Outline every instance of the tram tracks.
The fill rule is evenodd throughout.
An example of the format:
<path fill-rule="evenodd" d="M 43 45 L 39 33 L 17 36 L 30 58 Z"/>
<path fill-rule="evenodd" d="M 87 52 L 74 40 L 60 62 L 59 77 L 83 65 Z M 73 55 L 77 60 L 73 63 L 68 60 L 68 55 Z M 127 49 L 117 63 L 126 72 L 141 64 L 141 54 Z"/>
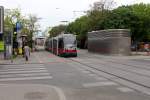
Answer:
<path fill-rule="evenodd" d="M 102 61 L 106 63 L 106 64 L 98 62 L 95 64 L 100 64 L 106 66 L 112 67 L 112 68 L 121 70 L 129 73 L 129 72 L 132 73 L 142 76 L 150 78 L 150 70 L 143 68 L 144 69 L 140 68 L 137 68 L 129 65 L 117 63 L 110 61 Z"/>
<path fill-rule="evenodd" d="M 73 61 L 74 62 L 78 63 L 86 67 L 92 69 L 87 71 L 89 71 L 96 74 L 99 74 L 95 72 L 95 71 L 99 72 L 102 72 L 111 76 L 113 76 L 117 78 L 119 79 L 117 80 L 120 80 L 128 82 L 129 84 L 133 84 L 134 85 L 133 87 L 125 84 L 123 83 L 121 83 L 113 79 L 103 76 L 104 77 L 112 81 L 119 83 L 123 85 L 125 85 L 131 88 L 141 92 L 141 91 L 149 95 L 150 95 L 150 83 L 148 86 L 148 82 L 150 82 L 150 77 L 149 75 L 143 75 L 139 73 L 134 72 L 127 70 L 123 70 L 117 67 L 117 68 L 110 66 L 113 68 L 118 70 L 118 69 L 123 71 L 128 74 L 129 73 L 136 74 L 140 76 L 145 77 L 146 80 L 149 80 L 146 84 L 145 82 L 145 84 L 136 80 L 132 80 L 132 79 L 130 76 L 129 78 L 121 76 L 122 75 L 117 75 L 116 73 L 106 70 L 104 69 L 106 68 L 102 68 L 96 67 L 88 63 L 87 64 L 83 62 L 78 61 L 71 58 L 69 60 Z M 98 62 L 100 63 L 96 63 L 102 65 L 104 67 L 106 67 L 106 65 L 102 63 Z M 108 62 L 106 61 L 105 61 L 106 63 Z M 113 62 L 113 63 L 117 64 L 114 62 Z M 96 70 L 94 71 L 92 70 Z M 139 78 L 138 76 L 137 78 Z"/>
<path fill-rule="evenodd" d="M 103 60 L 102 58 L 98 57 L 95 57 L 99 59 L 100 58 L 99 62 L 96 62 L 97 64 L 106 65 L 102 63 L 100 61 L 107 63 L 106 66 L 107 64 L 108 66 L 108 62 L 110 67 L 111 65 L 111 67 L 119 69 L 125 71 L 137 74 L 138 75 L 144 76 L 150 78 L 150 66 L 149 68 L 150 65 L 146 64 L 147 65 L 143 64 L 143 65 L 138 63 L 138 65 L 136 64 L 134 65 L 130 63 L 133 63 L 131 61 L 127 60 L 129 62 L 125 63 L 118 61 L 120 62 L 117 62 L 111 59 L 109 59 L 105 60 L 107 59 Z M 87 58 L 91 58 L 93 57 L 89 56 L 86 55 Z M 138 62 L 132 61 L 135 63 L 136 63 Z M 113 65 L 116 64 L 116 66 Z M 131 64 L 127 64 L 128 63 L 129 63 Z"/>
<path fill-rule="evenodd" d="M 132 60 L 132 62 L 128 60 L 127 60 L 128 61 L 128 64 L 123 62 L 117 62 L 111 59 L 111 60 L 109 59 L 109 60 L 105 60 L 105 61 L 107 61 L 107 62 L 115 63 L 116 64 L 126 65 L 126 66 L 134 67 L 139 69 L 145 69 L 145 70 L 149 70 L 150 71 L 150 67 L 149 66 L 150 66 L 150 64 L 146 64 L 144 63 L 144 64 L 141 64 L 141 62 L 139 63 L 139 62 L 135 61 Z M 102 60 L 103 59 L 103 57 L 100 57 L 95 55 L 91 55 L 91 56 L 87 55 L 84 54 L 85 58 L 93 58 L 93 57 Z M 135 63 L 138 63 L 138 64 L 135 64 Z M 120 60 L 120 59 L 117 59 Z M 134 66 L 133 63 L 134 63 Z M 93 56 L 91 57 L 91 56 Z M 106 58 L 107 59 L 107 58 Z M 104 60 L 103 61 L 104 61 Z M 144 65 L 144 66 L 143 66 Z M 142 67 L 141 67 L 142 66 Z"/>

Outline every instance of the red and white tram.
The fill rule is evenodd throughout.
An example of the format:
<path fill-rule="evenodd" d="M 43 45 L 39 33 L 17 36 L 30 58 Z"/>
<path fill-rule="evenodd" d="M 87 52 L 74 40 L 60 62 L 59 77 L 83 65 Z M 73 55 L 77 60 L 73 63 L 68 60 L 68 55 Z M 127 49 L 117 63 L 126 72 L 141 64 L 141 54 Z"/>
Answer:
<path fill-rule="evenodd" d="M 76 58 L 77 54 L 77 43 L 76 36 L 72 34 L 62 34 L 55 37 L 51 38 L 49 38 L 47 39 L 45 43 L 45 49 L 57 55 L 62 56 L 75 56 Z"/>

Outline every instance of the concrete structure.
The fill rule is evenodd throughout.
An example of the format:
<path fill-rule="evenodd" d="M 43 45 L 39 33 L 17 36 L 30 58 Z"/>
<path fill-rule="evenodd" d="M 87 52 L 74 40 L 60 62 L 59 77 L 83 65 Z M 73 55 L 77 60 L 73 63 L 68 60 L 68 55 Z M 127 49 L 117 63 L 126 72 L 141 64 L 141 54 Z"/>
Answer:
<path fill-rule="evenodd" d="M 131 40 L 130 35 L 130 31 L 127 29 L 109 29 L 107 30 L 93 31 L 88 33 L 88 51 L 91 52 L 99 53 L 103 54 L 114 55 L 130 55 L 131 51 L 130 48 Z"/>

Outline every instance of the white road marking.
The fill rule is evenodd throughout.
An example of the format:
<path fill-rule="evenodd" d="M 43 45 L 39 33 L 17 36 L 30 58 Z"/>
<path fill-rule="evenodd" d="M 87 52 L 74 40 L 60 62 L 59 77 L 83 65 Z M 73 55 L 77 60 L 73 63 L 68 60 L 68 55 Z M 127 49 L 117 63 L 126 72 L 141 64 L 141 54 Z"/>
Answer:
<path fill-rule="evenodd" d="M 97 77 L 97 75 L 92 73 L 88 75 L 91 76 Z"/>
<path fill-rule="evenodd" d="M 34 71 L 30 70 L 32 71 L 28 70 L 30 71 L 18 71 L 6 72 L 0 72 L 0 74 L 9 74 L 22 73 L 30 73 L 43 72 L 47 72 L 47 70 L 32 70 Z"/>
<path fill-rule="evenodd" d="M 63 91 L 61 91 L 63 90 L 57 87 L 53 86 L 53 87 L 56 91 L 58 93 L 59 99 L 60 100 L 67 100 L 65 95 Z"/>
<path fill-rule="evenodd" d="M 108 80 L 108 79 L 101 77 L 95 77 L 96 79 L 100 81 L 104 81 Z"/>
<path fill-rule="evenodd" d="M 27 73 L 23 74 L 12 74 L 4 75 L 0 75 L 0 78 L 6 78 L 15 77 L 19 77 L 24 76 L 22 77 L 29 76 L 36 76 L 43 75 L 41 76 L 45 75 L 46 76 L 51 74 L 49 73 Z"/>
<path fill-rule="evenodd" d="M 43 68 L 44 66 L 43 65 L 33 66 L 29 66 L 25 65 L 27 66 L 18 65 L 20 66 L 16 65 L 14 66 L 5 66 L 2 68 L 11 68 L 9 69 L 18 68 Z"/>
<path fill-rule="evenodd" d="M 148 60 L 149 62 L 150 59 L 145 59 L 143 60 Z"/>
<path fill-rule="evenodd" d="M 30 66 L 26 65 L 27 66 L 21 65 L 15 65 L 17 66 L 13 65 L 15 66 L 5 66 L 1 68 L 0 73 L 0 82 L 15 81 L 27 80 L 31 80 L 46 79 L 51 79 L 53 78 L 44 65 L 34 65 L 32 66 L 28 65 Z"/>
<path fill-rule="evenodd" d="M 88 74 L 90 74 L 92 72 L 84 70 L 81 72 Z"/>
<path fill-rule="evenodd" d="M 26 80 L 32 80 L 45 79 L 52 79 L 54 77 L 50 76 L 42 76 L 44 77 L 40 76 L 42 77 L 28 77 L 16 78 L 10 78 L 0 79 L 0 83 L 2 81 L 13 81 Z"/>
<path fill-rule="evenodd" d="M 0 72 L 6 71 L 4 72 L 9 71 L 17 71 L 30 70 L 43 70 L 47 68 L 21 68 L 13 69 L 15 68 L 11 69 L 4 69 L 0 70 Z"/>
<path fill-rule="evenodd" d="M 87 88 L 90 87 L 105 86 L 110 86 L 117 85 L 119 84 L 109 81 L 105 82 L 101 82 L 89 83 L 83 84 L 83 86 Z"/>
<path fill-rule="evenodd" d="M 116 89 L 122 92 L 134 92 L 134 90 L 126 87 L 121 87 L 119 88 Z"/>

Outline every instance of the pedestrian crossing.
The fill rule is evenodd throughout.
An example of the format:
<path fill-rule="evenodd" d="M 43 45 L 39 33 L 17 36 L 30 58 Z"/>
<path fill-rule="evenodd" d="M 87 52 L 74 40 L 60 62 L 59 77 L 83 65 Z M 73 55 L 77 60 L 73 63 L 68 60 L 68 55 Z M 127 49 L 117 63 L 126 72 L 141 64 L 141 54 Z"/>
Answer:
<path fill-rule="evenodd" d="M 40 64 L 26 64 L 22 65 L 8 65 L 0 66 L 0 82 L 6 81 L 10 82 L 8 81 L 15 81 L 28 80 L 32 80 L 51 79 L 53 78 L 51 74 L 48 71 L 44 65 Z"/>
<path fill-rule="evenodd" d="M 107 88 L 114 89 L 116 91 L 123 93 L 134 93 L 135 91 L 134 89 L 130 88 L 127 86 L 119 84 L 118 83 L 111 80 L 109 80 L 116 77 L 114 77 L 106 76 L 108 74 L 104 74 L 100 72 L 85 66 L 78 63 L 72 62 L 71 64 L 70 62 L 70 66 L 71 66 L 75 68 L 81 72 L 85 74 L 89 77 L 95 79 L 95 81 L 91 82 L 91 81 L 84 83 L 82 83 L 82 86 L 85 88 Z M 75 65 L 76 63 L 76 67 Z"/>

